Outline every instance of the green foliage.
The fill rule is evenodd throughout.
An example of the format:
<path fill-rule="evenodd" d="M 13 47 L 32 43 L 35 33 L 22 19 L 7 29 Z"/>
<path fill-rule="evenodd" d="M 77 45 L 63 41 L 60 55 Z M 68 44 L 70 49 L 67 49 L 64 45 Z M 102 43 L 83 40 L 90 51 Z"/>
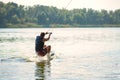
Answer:
<path fill-rule="evenodd" d="M 39 5 L 37 5 L 30 7 L 24 7 L 23 5 L 19 5 L 15 3 L 11 2 L 10 2 L 6 4 L 2 2 L 0 2 L 0 27 L 32 27 L 45 27 L 40 25 L 47 25 L 49 28 L 51 24 L 52 25 L 57 25 L 57 27 L 62 27 L 60 26 L 58 25 L 64 25 L 63 27 L 67 27 L 71 25 L 75 26 L 82 25 L 82 26 L 87 25 L 120 25 L 120 9 L 113 11 L 102 10 L 98 11 L 97 10 L 82 8 L 84 9 L 76 9 L 70 10 L 62 9 L 58 9 L 55 7 L 51 7 Z M 55 27 L 56 26 L 52 26 L 50 27 Z M 65 26 L 66 25 L 68 26 Z"/>

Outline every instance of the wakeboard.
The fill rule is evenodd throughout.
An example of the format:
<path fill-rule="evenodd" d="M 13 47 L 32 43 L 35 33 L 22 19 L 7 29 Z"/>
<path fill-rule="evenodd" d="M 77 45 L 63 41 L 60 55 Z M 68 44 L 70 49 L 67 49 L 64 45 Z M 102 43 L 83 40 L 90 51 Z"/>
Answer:
<path fill-rule="evenodd" d="M 51 52 L 47 54 L 47 59 L 50 61 L 54 59 L 55 57 L 55 53 L 53 52 Z"/>

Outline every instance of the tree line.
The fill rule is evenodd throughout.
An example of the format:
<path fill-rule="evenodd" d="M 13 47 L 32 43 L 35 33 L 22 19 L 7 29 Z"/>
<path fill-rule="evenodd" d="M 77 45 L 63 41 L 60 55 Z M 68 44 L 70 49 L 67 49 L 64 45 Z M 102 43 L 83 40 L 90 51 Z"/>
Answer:
<path fill-rule="evenodd" d="M 91 9 L 82 8 L 84 9 L 77 9 L 69 10 L 62 8 L 64 9 L 59 9 L 55 7 L 52 7 L 40 5 L 36 5 L 27 7 L 22 5 L 18 5 L 18 4 L 12 2 L 6 3 L 0 2 L 0 28 L 2 25 L 6 26 L 8 24 L 19 24 L 34 23 L 40 25 L 44 25 L 59 24 L 66 25 L 64 24 L 73 25 L 75 24 L 80 25 L 102 25 L 106 24 L 113 25 L 119 25 L 120 23 L 120 9 L 118 9 L 114 11 L 109 11 L 102 9 L 104 10 L 94 10 L 90 8 Z"/>

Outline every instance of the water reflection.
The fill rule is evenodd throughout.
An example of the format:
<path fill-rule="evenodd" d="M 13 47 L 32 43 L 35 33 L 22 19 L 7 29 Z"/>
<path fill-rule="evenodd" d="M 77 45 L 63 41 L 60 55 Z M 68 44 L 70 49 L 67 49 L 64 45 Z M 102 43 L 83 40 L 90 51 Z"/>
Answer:
<path fill-rule="evenodd" d="M 36 65 L 36 71 L 35 72 L 36 80 L 49 80 L 50 76 L 50 72 L 51 74 L 50 69 L 50 61 L 40 61 L 42 62 L 37 62 Z"/>

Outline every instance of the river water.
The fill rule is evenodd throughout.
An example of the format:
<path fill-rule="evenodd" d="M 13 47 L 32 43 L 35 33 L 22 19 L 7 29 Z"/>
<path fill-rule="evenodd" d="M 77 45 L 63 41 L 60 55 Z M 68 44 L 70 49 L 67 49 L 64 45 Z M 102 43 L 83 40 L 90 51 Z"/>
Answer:
<path fill-rule="evenodd" d="M 120 28 L 49 28 L 19 28 L 1 28 L 0 31 L 0 80 L 120 80 Z M 46 43 L 46 45 L 50 45 L 52 46 L 52 50 L 55 54 L 54 60 L 50 61 L 49 61 L 45 59 L 41 61 L 36 61 L 35 58 L 36 54 L 34 49 L 35 45 L 35 37 L 41 33 L 39 32 L 44 32 L 42 31 L 48 32 L 46 31 L 50 31 L 53 33 L 50 40 Z"/>

